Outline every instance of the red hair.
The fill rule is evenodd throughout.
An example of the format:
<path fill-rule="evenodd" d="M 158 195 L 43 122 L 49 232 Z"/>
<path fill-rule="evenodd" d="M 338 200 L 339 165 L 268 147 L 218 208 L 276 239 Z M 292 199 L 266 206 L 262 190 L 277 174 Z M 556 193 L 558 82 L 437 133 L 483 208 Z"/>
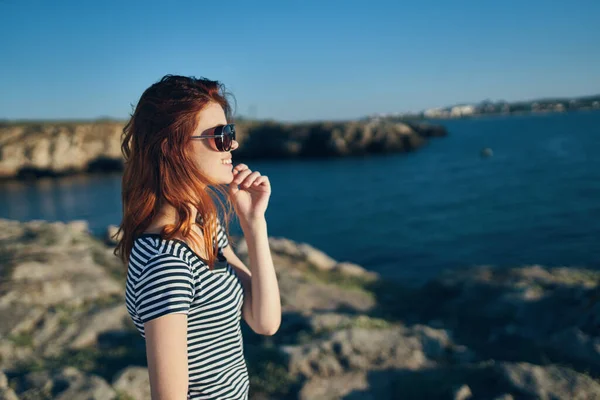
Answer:
<path fill-rule="evenodd" d="M 123 216 L 117 235 L 122 234 L 114 252 L 127 266 L 133 243 L 137 236 L 145 231 L 165 203 L 174 207 L 178 218 L 175 224 L 166 225 L 161 232 L 162 239 L 171 239 L 178 234 L 198 245 L 202 242 L 200 236 L 191 229 L 194 222 L 202 219 L 203 246 L 205 250 L 209 267 L 213 267 L 217 254 L 216 246 L 218 209 L 216 203 L 224 205 L 218 194 L 230 205 L 226 189 L 202 174 L 194 161 L 194 155 L 191 150 L 190 137 L 198 125 L 198 113 L 210 103 L 216 103 L 222 106 L 228 120 L 232 114 L 224 87 L 220 82 L 201 78 L 167 75 L 145 90 L 123 131 L 121 148 L 124 158 L 124 169 L 122 179 L 122 198 Z M 225 232 L 232 207 L 220 207 L 228 216 L 223 220 Z M 196 207 L 198 218 L 192 222 L 192 207 Z"/>

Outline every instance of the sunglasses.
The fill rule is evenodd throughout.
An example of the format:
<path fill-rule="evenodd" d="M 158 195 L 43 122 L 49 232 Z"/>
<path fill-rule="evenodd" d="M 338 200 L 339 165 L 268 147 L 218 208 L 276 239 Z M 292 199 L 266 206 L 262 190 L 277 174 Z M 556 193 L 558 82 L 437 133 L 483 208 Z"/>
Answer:
<path fill-rule="evenodd" d="M 229 124 L 216 127 L 213 135 L 209 135 L 191 136 L 191 138 L 198 139 L 203 139 L 214 138 L 214 140 L 217 150 L 221 152 L 225 152 L 231 150 L 232 145 L 234 140 L 236 139 L 235 124 Z"/>

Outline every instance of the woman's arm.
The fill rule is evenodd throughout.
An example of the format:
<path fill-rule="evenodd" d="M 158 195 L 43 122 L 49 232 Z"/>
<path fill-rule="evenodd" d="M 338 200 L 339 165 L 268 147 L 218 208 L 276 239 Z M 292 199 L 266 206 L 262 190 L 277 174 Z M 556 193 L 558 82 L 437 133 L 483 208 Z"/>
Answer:
<path fill-rule="evenodd" d="M 266 335 L 272 335 L 278 330 L 281 320 L 281 310 L 279 289 L 268 242 L 267 225 L 265 215 L 271 192 L 269 177 L 263 176 L 257 171 L 252 172 L 245 164 L 239 164 L 233 168 L 234 178 L 229 186 L 229 193 L 247 243 L 251 274 L 247 272 L 246 281 L 246 287 L 251 287 L 244 299 L 248 304 L 245 314 L 246 320 L 253 330 Z M 223 255 L 241 267 L 243 265 L 230 249 Z"/>
<path fill-rule="evenodd" d="M 195 292 L 194 278 L 190 266 L 183 260 L 170 254 L 158 254 L 147 261 L 140 273 L 135 289 L 135 311 L 144 325 L 144 331 L 152 400 L 183 400 L 187 399 L 188 385 L 187 318 Z"/>
<path fill-rule="evenodd" d="M 187 314 L 168 314 L 144 323 L 146 342 L 146 349 L 152 400 L 187 400 L 188 384 L 187 334 Z"/>
<path fill-rule="evenodd" d="M 265 218 L 261 218 L 248 224 L 242 224 L 242 228 L 247 243 L 250 266 L 250 271 L 228 245 L 222 251 L 229 264 L 236 268 L 236 273 L 240 278 L 244 287 L 244 303 L 242 311 L 244 319 L 254 332 L 264 335 L 273 335 L 279 328 L 281 321 L 281 310 L 279 289 L 268 242 L 267 226 Z"/>

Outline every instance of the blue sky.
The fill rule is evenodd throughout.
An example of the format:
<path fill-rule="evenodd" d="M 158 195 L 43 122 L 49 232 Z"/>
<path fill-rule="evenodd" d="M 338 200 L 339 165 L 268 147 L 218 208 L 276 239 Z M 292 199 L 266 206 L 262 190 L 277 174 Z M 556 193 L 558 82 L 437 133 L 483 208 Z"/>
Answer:
<path fill-rule="evenodd" d="M 600 93 L 600 1 L 551 2 L 546 0 L 462 1 L 251 1 L 62 1 L 0 0 L 0 119 L 85 119 L 105 116 L 126 119 L 144 89 L 167 73 L 202 76 L 222 81 L 237 98 L 237 114 L 284 120 L 347 119 L 374 113 L 417 111 L 431 107 L 491 99 L 516 100 L 552 96 L 573 96 Z"/>

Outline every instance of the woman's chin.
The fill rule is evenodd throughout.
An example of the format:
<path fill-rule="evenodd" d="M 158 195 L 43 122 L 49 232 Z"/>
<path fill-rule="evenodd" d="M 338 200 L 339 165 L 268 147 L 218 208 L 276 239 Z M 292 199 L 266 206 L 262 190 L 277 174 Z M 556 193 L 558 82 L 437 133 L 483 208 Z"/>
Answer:
<path fill-rule="evenodd" d="M 226 172 L 226 173 L 222 175 L 220 180 L 218 181 L 222 184 L 226 184 L 227 185 L 231 184 L 234 178 L 233 173 L 234 172 Z"/>
<path fill-rule="evenodd" d="M 206 175 L 214 184 L 219 185 L 226 185 L 230 184 L 233 180 L 234 176 L 232 168 L 226 168 L 223 166 L 220 167 L 223 169 L 213 170 L 207 171 Z"/>

